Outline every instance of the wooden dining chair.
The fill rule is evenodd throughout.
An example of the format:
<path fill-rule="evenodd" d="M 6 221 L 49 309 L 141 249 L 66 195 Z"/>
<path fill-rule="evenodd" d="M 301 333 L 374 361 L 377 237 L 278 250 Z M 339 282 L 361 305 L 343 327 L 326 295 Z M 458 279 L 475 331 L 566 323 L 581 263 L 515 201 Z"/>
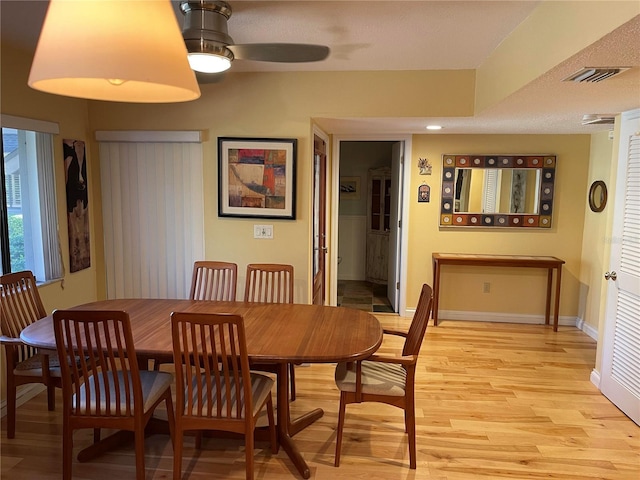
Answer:
<path fill-rule="evenodd" d="M 250 302 L 273 303 L 293 303 L 294 289 L 294 269 L 292 265 L 284 264 L 247 264 L 244 302 Z M 295 380 L 295 368 L 293 364 L 289 364 L 290 388 L 290 398 L 293 402 L 296 397 Z M 277 371 L 277 365 L 269 364 L 260 364 L 252 366 L 257 369 L 274 373 Z"/>
<path fill-rule="evenodd" d="M 420 349 L 427 327 L 432 307 L 432 288 L 425 284 L 422 289 L 417 308 L 408 332 L 384 329 L 383 334 L 396 335 L 406 338 L 401 356 L 387 356 L 375 354 L 362 361 L 337 364 L 335 374 L 335 380 L 340 393 L 340 402 L 336 444 L 335 467 L 339 466 L 346 405 L 351 403 L 380 402 L 404 409 L 405 431 L 408 435 L 410 463 L 410 469 L 416 469 L 416 444 L 414 395 L 416 366 Z"/>
<path fill-rule="evenodd" d="M 95 429 L 106 428 L 133 431 L 135 439 L 136 480 L 145 479 L 145 465 L 144 450 L 145 428 L 158 404 L 165 402 L 170 431 L 173 433 L 174 418 L 171 391 L 172 373 L 139 370 L 128 313 L 121 311 L 73 310 L 54 310 L 53 317 L 54 331 L 59 358 L 68 360 L 61 362 L 63 398 L 63 479 L 70 480 L 72 476 L 73 433 L 75 429 L 91 428 Z M 80 358 L 79 362 L 70 362 L 74 358 Z M 94 434 L 94 441 L 98 440 Z"/>
<path fill-rule="evenodd" d="M 183 368 L 176 368 L 176 404 L 173 478 L 177 480 L 181 478 L 184 431 L 197 431 L 196 448 L 201 448 L 201 430 L 216 430 L 234 432 L 245 436 L 246 478 L 252 480 L 254 475 L 254 432 L 257 420 L 262 410 L 266 406 L 269 423 L 271 451 L 277 454 L 277 445 L 272 396 L 273 379 L 257 372 L 250 371 L 243 318 L 239 315 L 223 314 L 203 314 L 174 312 L 171 316 L 172 339 L 175 365 Z"/>
<path fill-rule="evenodd" d="M 7 419 L 7 437 L 11 439 L 15 437 L 16 421 L 16 394 L 18 386 L 33 383 L 43 383 L 47 388 L 47 402 L 49 411 L 55 410 L 55 387 L 61 387 L 61 373 L 59 365 L 57 352 L 41 350 L 25 345 L 20 339 L 20 333 L 24 328 L 47 315 L 40 297 L 33 274 L 29 271 L 23 271 L 0 276 L 0 342 L 5 348 Z"/>
<path fill-rule="evenodd" d="M 192 280 L 190 290 L 189 299 L 193 300 L 216 301 L 236 301 L 237 277 L 237 264 L 228 262 L 216 261 L 195 261 L 193 267 Z M 153 367 L 156 371 L 160 369 L 160 365 L 173 362 L 173 356 L 161 355 L 155 355 L 152 357 L 143 358 L 142 363 L 147 362 L 150 358 L 153 362 Z"/>
<path fill-rule="evenodd" d="M 236 301 L 237 268 L 237 264 L 228 262 L 216 261 L 196 261 L 194 264 L 192 280 L 189 299 L 196 300 L 231 301 Z"/>

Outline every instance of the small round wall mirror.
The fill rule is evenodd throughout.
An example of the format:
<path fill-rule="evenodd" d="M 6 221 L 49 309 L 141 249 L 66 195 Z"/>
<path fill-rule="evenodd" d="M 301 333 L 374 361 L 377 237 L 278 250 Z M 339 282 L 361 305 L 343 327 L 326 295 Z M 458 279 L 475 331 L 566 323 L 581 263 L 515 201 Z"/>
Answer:
<path fill-rule="evenodd" d="M 606 185 L 603 180 L 599 180 L 592 183 L 589 191 L 589 195 L 588 199 L 590 208 L 593 212 L 602 212 L 606 206 L 607 200 L 607 189 Z"/>

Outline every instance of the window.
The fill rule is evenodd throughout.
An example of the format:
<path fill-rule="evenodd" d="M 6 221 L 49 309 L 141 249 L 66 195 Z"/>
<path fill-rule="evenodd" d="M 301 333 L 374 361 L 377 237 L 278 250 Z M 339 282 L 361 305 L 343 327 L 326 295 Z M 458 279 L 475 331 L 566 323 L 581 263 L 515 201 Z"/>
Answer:
<path fill-rule="evenodd" d="M 62 265 L 59 246 L 54 173 L 53 132 L 45 132 L 16 128 L 12 124 L 22 127 L 32 124 L 36 127 L 45 126 L 48 130 L 53 125 L 57 134 L 57 125 L 46 122 L 33 122 L 28 120 L 2 115 L 2 144 L 3 160 L 0 170 L 0 189 L 4 201 L 0 209 L 0 221 L 1 273 L 6 273 L 24 270 L 31 270 L 39 281 L 47 281 L 62 278 Z"/>

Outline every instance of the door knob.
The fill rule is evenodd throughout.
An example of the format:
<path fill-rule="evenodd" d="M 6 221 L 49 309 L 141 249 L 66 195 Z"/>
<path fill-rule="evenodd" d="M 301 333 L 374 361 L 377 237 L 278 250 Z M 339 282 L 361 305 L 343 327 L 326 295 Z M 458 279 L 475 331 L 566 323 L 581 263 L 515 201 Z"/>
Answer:
<path fill-rule="evenodd" d="M 604 275 L 604 276 L 606 280 L 610 280 L 610 279 L 614 281 L 617 279 L 617 273 L 614 271 L 610 271 L 612 272 L 606 272 Z"/>

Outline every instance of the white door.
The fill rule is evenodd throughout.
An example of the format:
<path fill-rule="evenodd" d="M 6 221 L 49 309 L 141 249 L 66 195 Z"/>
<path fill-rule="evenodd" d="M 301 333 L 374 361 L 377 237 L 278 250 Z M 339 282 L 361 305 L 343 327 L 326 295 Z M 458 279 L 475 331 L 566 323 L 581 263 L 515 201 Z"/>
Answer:
<path fill-rule="evenodd" d="M 640 110 L 623 113 L 622 118 L 614 211 L 610 265 L 606 277 L 608 277 L 607 300 L 603 346 L 603 361 L 600 387 L 603 394 L 635 422 L 640 425 Z"/>
<path fill-rule="evenodd" d="M 403 164 L 404 146 L 403 142 L 397 142 L 392 145 L 391 191 L 390 196 L 390 222 L 389 245 L 387 287 L 387 296 L 390 302 L 394 312 L 398 312 L 398 301 L 399 295 L 398 282 L 400 277 L 399 273 L 400 243 L 400 229 L 399 224 L 401 217 L 402 178 Z"/>

